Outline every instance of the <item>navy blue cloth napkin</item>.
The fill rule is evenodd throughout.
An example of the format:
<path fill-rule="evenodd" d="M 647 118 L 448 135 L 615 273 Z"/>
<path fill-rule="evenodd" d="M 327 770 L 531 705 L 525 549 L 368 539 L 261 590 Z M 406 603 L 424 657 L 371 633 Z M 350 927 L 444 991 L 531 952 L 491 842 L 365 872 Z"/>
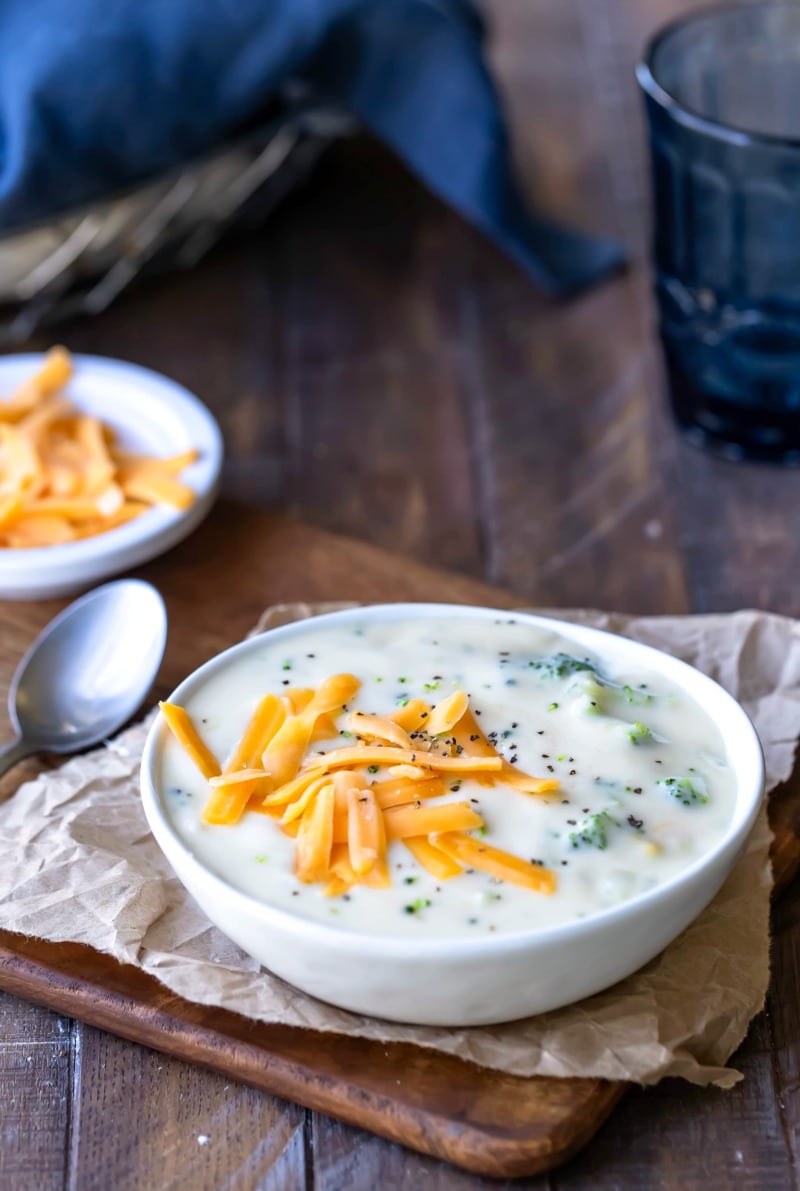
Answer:
<path fill-rule="evenodd" d="M 483 56 L 484 25 L 470 0 L 0 0 L 0 229 L 7 230 L 109 194 L 216 147 L 262 118 L 289 84 L 301 82 L 318 98 L 347 109 L 403 159 L 428 187 L 484 231 L 544 289 L 560 294 L 600 278 L 622 262 L 617 245 L 569 231 L 529 213 L 514 180 L 502 108 Z"/>

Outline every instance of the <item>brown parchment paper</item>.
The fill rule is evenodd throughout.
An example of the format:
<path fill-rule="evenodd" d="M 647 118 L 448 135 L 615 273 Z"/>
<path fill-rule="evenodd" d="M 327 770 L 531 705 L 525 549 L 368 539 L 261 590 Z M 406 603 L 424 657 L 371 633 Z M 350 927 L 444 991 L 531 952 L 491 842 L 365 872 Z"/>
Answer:
<path fill-rule="evenodd" d="M 261 1021 L 420 1045 L 519 1075 L 594 1076 L 653 1083 L 670 1074 L 700 1084 L 733 1085 L 741 1075 L 724 1066 L 763 1004 L 769 970 L 769 831 L 764 808 L 744 854 L 714 902 L 674 943 L 642 970 L 608 990 L 572 1006 L 520 1022 L 493 1027 L 459 1029 L 401 1026 L 344 1012 L 318 1002 L 273 977 L 212 926 L 177 882 L 148 830 L 138 796 L 138 765 L 150 717 L 105 746 L 23 786 L 4 807 L 0 822 L 0 927 L 53 941 L 79 941 L 146 970 L 183 998 L 230 1009 Z M 800 729 L 800 623 L 756 611 L 701 617 L 637 618 L 583 611 L 550 614 L 606 628 L 667 650 L 710 674 L 742 702 L 757 726 L 766 754 L 768 790 L 789 776 Z M 341 605 L 288 605 L 266 611 L 258 629 Z"/>

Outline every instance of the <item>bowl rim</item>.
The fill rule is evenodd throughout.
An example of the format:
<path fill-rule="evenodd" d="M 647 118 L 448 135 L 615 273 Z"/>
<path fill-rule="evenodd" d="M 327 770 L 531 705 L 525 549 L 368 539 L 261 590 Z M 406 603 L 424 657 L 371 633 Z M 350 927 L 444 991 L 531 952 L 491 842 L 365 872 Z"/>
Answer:
<path fill-rule="evenodd" d="M 166 859 L 172 864 L 169 850 L 174 848 L 183 867 L 231 905 L 291 933 L 313 945 L 366 948 L 386 958 L 429 957 L 431 952 L 454 959 L 483 954 L 495 956 L 558 940 L 569 942 L 609 926 L 620 925 L 668 901 L 724 857 L 727 876 L 751 832 L 764 796 L 765 768 L 762 746 L 751 720 L 736 699 L 712 678 L 685 662 L 657 648 L 611 632 L 534 613 L 476 605 L 406 602 L 363 605 L 326 613 L 262 631 L 226 649 L 196 668 L 175 688 L 168 700 L 179 702 L 207 679 L 242 655 L 258 649 L 267 637 L 271 640 L 303 634 L 301 629 L 366 617 L 381 620 L 455 615 L 467 619 L 502 619 L 520 621 L 558 633 L 600 653 L 605 646 L 642 655 L 654 670 L 664 672 L 701 704 L 693 685 L 720 703 L 733 718 L 727 730 L 713 711 L 707 712 L 721 732 L 728 750 L 734 740 L 752 768 L 739 780 L 735 809 L 725 833 L 715 846 L 669 880 L 625 901 L 568 922 L 481 937 L 407 937 L 356 931 L 296 915 L 239 890 L 200 861 L 175 830 L 161 802 L 154 776 L 156 754 L 168 730 L 162 714 L 158 714 L 145 741 L 140 770 L 140 791 L 147 821 Z"/>
<path fill-rule="evenodd" d="M 110 388 L 116 383 L 130 390 L 138 389 L 152 401 L 169 407 L 174 417 L 201 452 L 201 457 L 187 468 L 183 480 L 195 491 L 195 502 L 183 511 L 155 505 L 127 524 L 84 539 L 51 546 L 0 550 L 0 593 L 5 587 L 46 588 L 58 580 L 60 572 L 70 573 L 85 567 L 92 578 L 109 572 L 105 568 L 128 568 L 168 548 L 198 524 L 208 511 L 218 488 L 223 456 L 223 440 L 218 424 L 205 404 L 184 386 L 151 368 L 116 358 L 74 352 L 71 356 L 76 371 L 68 384 L 75 388 L 74 399 L 81 406 L 80 387 L 82 374 L 94 380 L 107 378 Z M 45 352 L 10 353 L 0 357 L 0 378 L 6 368 L 35 369 L 41 365 Z M 134 426 L 133 418 L 116 417 L 112 403 L 108 419 L 121 427 Z"/>

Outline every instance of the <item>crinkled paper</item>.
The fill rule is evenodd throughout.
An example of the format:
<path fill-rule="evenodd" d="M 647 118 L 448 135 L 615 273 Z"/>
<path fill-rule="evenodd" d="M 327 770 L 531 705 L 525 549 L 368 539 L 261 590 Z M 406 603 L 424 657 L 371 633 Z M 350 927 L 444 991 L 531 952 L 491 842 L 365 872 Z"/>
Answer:
<path fill-rule="evenodd" d="M 176 880 L 149 831 L 138 797 L 138 768 L 149 719 L 103 747 L 23 785 L 5 807 L 0 826 L 0 927 L 53 941 L 79 941 L 146 971 L 184 998 L 233 1010 L 259 1021 L 425 1046 L 522 1076 L 593 1076 L 653 1083 L 666 1076 L 680 1076 L 696 1084 L 732 1085 L 741 1076 L 726 1065 L 764 1001 L 769 973 L 770 835 L 764 809 L 748 844 L 721 892 L 701 916 L 653 962 L 616 986 L 575 1005 L 513 1024 L 465 1029 L 402 1026 L 341 1011 L 306 996 L 269 974 L 212 926 Z M 710 616 L 643 618 L 578 611 L 552 615 L 612 630 L 679 656 L 713 677 L 741 701 L 757 727 L 766 755 L 768 791 L 790 776 L 800 727 L 800 623 L 756 611 Z M 294 605 L 267 610 L 258 628 L 306 616 L 323 609 Z"/>

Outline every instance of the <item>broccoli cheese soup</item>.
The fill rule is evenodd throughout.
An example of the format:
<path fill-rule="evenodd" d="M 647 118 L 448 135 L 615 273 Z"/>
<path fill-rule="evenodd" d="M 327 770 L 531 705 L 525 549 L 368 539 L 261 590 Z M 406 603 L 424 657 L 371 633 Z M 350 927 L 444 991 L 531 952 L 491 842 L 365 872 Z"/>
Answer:
<path fill-rule="evenodd" d="M 731 822 L 738 788 L 719 731 L 702 707 L 680 687 L 657 671 L 629 669 L 513 615 L 375 619 L 357 615 L 315 624 L 287 637 L 265 635 L 262 642 L 207 675 L 181 704 L 162 707 L 172 732 L 160 753 L 158 783 L 173 828 L 195 856 L 232 886 L 274 907 L 351 932 L 439 939 L 522 932 L 575 921 L 626 901 L 673 878 L 720 842 Z"/>

